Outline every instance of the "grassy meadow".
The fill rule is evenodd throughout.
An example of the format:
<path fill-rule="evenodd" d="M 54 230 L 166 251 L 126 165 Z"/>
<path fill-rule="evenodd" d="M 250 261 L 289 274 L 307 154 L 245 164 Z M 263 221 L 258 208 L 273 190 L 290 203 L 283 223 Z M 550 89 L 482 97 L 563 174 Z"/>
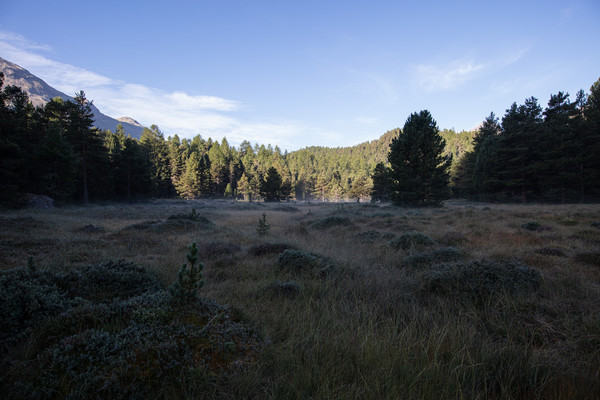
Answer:
<path fill-rule="evenodd" d="M 254 335 L 230 334 L 232 338 L 212 347 L 211 360 L 191 374 L 179 375 L 175 365 L 170 374 L 160 375 L 161 356 L 146 359 L 147 365 L 132 375 L 117 374 L 118 385 L 109 392 L 107 376 L 97 388 L 95 379 L 60 370 L 56 350 L 44 365 L 45 349 L 62 349 L 68 336 L 119 332 L 128 322 L 123 318 L 103 320 L 97 308 L 89 314 L 73 310 L 67 322 L 58 312 L 36 324 L 3 353 L 1 389 L 15 399 L 25 392 L 30 398 L 75 398 L 116 397 L 140 398 L 297 399 L 531 399 L 594 399 L 600 392 L 600 207 L 596 205 L 518 205 L 447 202 L 443 208 L 405 209 L 383 204 L 289 203 L 274 204 L 221 201 L 176 201 L 0 212 L 0 267 L 5 270 L 24 267 L 31 255 L 38 270 L 65 273 L 80 266 L 121 259 L 143 266 L 164 288 L 172 284 L 192 242 L 197 242 L 205 281 L 199 295 L 229 308 L 216 314 L 244 324 Z M 192 349 L 204 346 L 207 331 L 202 326 L 215 325 L 214 318 L 196 318 L 188 307 L 184 319 L 198 327 Z M 151 394 L 134 388 L 142 375 L 162 381 Z M 53 369 L 54 389 L 44 392 L 35 385 L 44 385 L 44 368 Z M 256 229 L 264 212 L 270 228 L 263 236 Z M 172 326 L 181 319 L 175 307 L 164 319 Z M 199 219 L 192 223 L 168 217 L 190 215 L 193 208 Z M 143 317 L 154 322 L 161 309 L 150 307 Z M 228 362 L 222 352 L 229 347 L 238 346 Z M 93 361 L 78 362 L 89 376 Z M 199 365 L 195 352 L 188 365 Z M 114 376 L 108 368 L 99 373 Z M 251 337 L 251 346 L 240 342 Z M 144 314 L 137 307 L 131 315 Z"/>

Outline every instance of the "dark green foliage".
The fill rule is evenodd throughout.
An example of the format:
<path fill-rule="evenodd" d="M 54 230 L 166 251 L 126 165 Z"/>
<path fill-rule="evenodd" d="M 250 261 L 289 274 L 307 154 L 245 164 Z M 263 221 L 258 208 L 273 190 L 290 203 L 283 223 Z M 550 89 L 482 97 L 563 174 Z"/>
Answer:
<path fill-rule="evenodd" d="M 404 251 L 421 249 L 432 246 L 436 243 L 428 236 L 420 232 L 407 232 L 389 241 L 389 245 L 396 250 L 404 250 Z"/>
<path fill-rule="evenodd" d="M 600 221 L 597 221 L 590 224 L 591 227 L 600 228 Z"/>
<path fill-rule="evenodd" d="M 531 231 L 536 231 L 540 230 L 541 227 L 542 229 L 542 225 L 537 222 L 533 221 L 532 221 L 521 224 L 521 228 Z"/>
<path fill-rule="evenodd" d="M 4 270 L 0 271 L 0 356 L 2 357 L 18 343 L 22 341 L 31 334 L 33 328 L 40 324 L 45 318 L 57 315 L 61 312 L 78 304 L 73 296 L 69 296 L 66 290 L 59 285 L 60 281 L 59 276 L 45 271 L 36 271 L 29 268 L 16 268 L 18 269 Z"/>
<path fill-rule="evenodd" d="M 574 256 L 574 260 L 587 264 L 598 266 L 600 267 L 600 252 L 580 252 L 582 253 L 578 253 Z"/>
<path fill-rule="evenodd" d="M 278 201 L 285 200 L 289 196 L 291 188 L 284 188 L 287 193 L 282 192 L 283 181 L 281 176 L 277 170 L 273 167 L 268 169 L 267 174 L 265 180 L 261 183 L 260 192 L 261 196 L 267 201 Z"/>
<path fill-rule="evenodd" d="M 181 303 L 193 303 L 199 299 L 198 292 L 205 282 L 202 279 L 202 271 L 204 267 L 203 263 L 199 262 L 198 251 L 196 242 L 193 242 L 188 249 L 188 253 L 186 256 L 187 262 L 182 264 L 178 272 L 177 278 L 169 288 L 169 292 L 175 300 Z"/>
<path fill-rule="evenodd" d="M 404 258 L 401 264 L 403 267 L 416 268 L 420 268 L 436 264 L 459 261 L 467 255 L 462 251 L 455 247 L 444 247 L 425 252 L 422 252 L 410 255 Z"/>
<path fill-rule="evenodd" d="M 61 398 L 141 398 L 183 396 L 179 392 L 182 380 L 204 390 L 210 390 L 210 384 L 228 373 L 237 362 L 251 362 L 259 350 L 261 341 L 256 334 L 226 308 L 206 300 L 189 304 L 175 304 L 168 292 L 162 291 L 108 303 L 82 302 L 67 308 L 53 318 L 37 323 L 33 335 L 37 339 L 29 343 L 36 357 L 29 359 L 4 359 L 2 365 L 5 369 L 0 384 L 4 399 Z"/>
<path fill-rule="evenodd" d="M 301 292 L 302 288 L 299 282 L 295 281 L 288 281 L 284 282 L 277 280 L 262 288 L 258 291 L 257 295 L 262 296 L 267 296 L 271 298 L 285 298 L 292 299 L 298 296 Z"/>
<path fill-rule="evenodd" d="M 409 116 L 400 135 L 391 142 L 388 160 L 391 165 L 390 177 L 392 184 L 392 200 L 396 205 L 407 206 L 439 206 L 441 202 L 450 197 L 449 182 L 449 170 L 451 163 L 451 156 L 447 157 L 443 155 L 445 144 L 444 140 L 439 134 L 439 128 L 429 112 L 425 110 L 418 113 L 414 113 Z"/>
<path fill-rule="evenodd" d="M 148 272 L 146 268 L 134 263 L 123 260 L 117 261 L 108 261 L 96 264 L 77 267 L 62 277 L 63 281 L 68 282 L 68 288 L 66 287 L 72 297 L 79 297 L 89 300 L 98 302 L 107 301 L 112 301 L 119 298 L 124 299 L 148 293 L 155 292 L 163 288 L 153 275 Z"/>
<path fill-rule="evenodd" d="M 440 264 L 425 273 L 422 277 L 424 291 L 437 294 L 465 296 L 476 299 L 484 299 L 493 295 L 504 293 L 514 294 L 521 293 L 527 293 L 537 290 L 541 283 L 541 276 L 539 271 L 519 262 L 482 260 L 463 263 Z"/>
<path fill-rule="evenodd" d="M 559 257 L 567 257 L 566 253 L 561 249 L 560 248 L 550 247 L 545 247 L 543 248 L 538 249 L 534 252 L 537 254 L 545 255 Z"/>
<path fill-rule="evenodd" d="M 266 213 L 263 213 L 261 218 L 259 218 L 258 223 L 256 229 L 259 235 L 262 236 L 266 235 L 270 229 L 270 225 L 267 221 L 266 217 Z"/>
<path fill-rule="evenodd" d="M 321 230 L 333 227 L 343 226 L 347 226 L 353 224 L 348 217 L 338 216 L 329 216 L 311 224 L 310 227 Z"/>
<path fill-rule="evenodd" d="M 279 269 L 295 272 L 321 272 L 332 268 L 335 266 L 332 260 L 329 258 L 315 253 L 298 250 L 287 249 L 279 255 L 277 262 Z"/>
<path fill-rule="evenodd" d="M 270 254 L 278 254 L 283 252 L 289 249 L 295 250 L 297 248 L 291 244 L 285 243 L 263 243 L 258 245 L 253 246 L 248 249 L 248 253 L 249 253 L 255 256 L 258 256 Z"/>
<path fill-rule="evenodd" d="M 371 177 L 373 185 L 371 191 L 371 202 L 380 201 L 391 201 L 391 196 L 392 190 L 391 188 L 390 173 L 389 169 L 385 166 L 383 162 L 381 162 L 376 165 Z"/>

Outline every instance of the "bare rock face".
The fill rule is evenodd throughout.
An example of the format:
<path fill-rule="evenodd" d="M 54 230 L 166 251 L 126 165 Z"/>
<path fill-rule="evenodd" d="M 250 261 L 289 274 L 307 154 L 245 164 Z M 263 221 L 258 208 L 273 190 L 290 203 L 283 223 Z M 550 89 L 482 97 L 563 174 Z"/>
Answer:
<path fill-rule="evenodd" d="M 30 193 L 23 194 L 24 203 L 26 204 L 27 208 L 44 209 L 53 209 L 53 200 L 51 197 L 44 195 L 38 195 Z"/>
<path fill-rule="evenodd" d="M 28 94 L 30 100 L 34 107 L 39 107 L 43 106 L 48 102 L 57 97 L 61 98 L 65 101 L 73 101 L 73 98 L 59 91 L 25 69 L 0 57 L 0 70 L 4 75 L 4 85 L 13 85 L 19 87 Z M 136 121 L 131 118 L 125 117 L 118 120 L 103 114 L 92 102 L 91 106 L 94 117 L 94 126 L 102 130 L 108 129 L 115 133 L 118 123 L 122 124 L 125 133 L 130 135 L 135 138 L 140 137 L 144 127 Z"/>

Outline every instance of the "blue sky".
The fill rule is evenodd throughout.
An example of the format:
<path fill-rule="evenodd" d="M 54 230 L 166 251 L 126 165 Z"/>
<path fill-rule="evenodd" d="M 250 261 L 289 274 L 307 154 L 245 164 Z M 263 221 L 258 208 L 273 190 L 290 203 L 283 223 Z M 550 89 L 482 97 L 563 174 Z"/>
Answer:
<path fill-rule="evenodd" d="M 410 113 L 428 108 L 441 128 L 474 129 L 492 110 L 500 117 L 513 102 L 519 103 L 534 95 L 544 107 L 552 93 L 586 91 L 600 76 L 600 1 L 581 1 L 323 1 L 102 1 L 29 1 L 1 0 L 0 27 L 0 56 L 18 64 L 69 95 L 81 90 L 105 113 L 114 117 L 129 116 L 148 126 L 156 123 L 166 135 L 225 137 L 236 146 L 244 139 L 292 150 L 311 145 L 344 147 L 377 138 L 387 130 L 402 126 Z"/>

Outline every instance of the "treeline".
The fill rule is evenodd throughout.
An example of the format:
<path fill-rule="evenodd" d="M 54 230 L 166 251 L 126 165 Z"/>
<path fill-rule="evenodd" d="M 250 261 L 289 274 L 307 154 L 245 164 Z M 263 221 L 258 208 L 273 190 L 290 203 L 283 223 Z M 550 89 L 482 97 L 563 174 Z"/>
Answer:
<path fill-rule="evenodd" d="M 77 95 L 74 102 L 66 102 L 59 98 L 53 99 L 43 107 L 33 108 L 25 92 L 14 86 L 3 87 L 0 79 L 0 202 L 16 206 L 23 193 L 45 194 L 62 203 L 111 200 L 130 201 L 149 197 L 168 198 L 233 198 L 251 200 L 263 199 L 330 200 L 367 199 L 372 187 L 371 175 L 376 164 L 386 160 L 392 138 L 398 136 L 399 128 L 388 132 L 379 139 L 346 148 L 311 147 L 289 153 L 281 151 L 277 146 L 252 144 L 246 140 L 237 148 L 229 145 L 226 139 L 219 142 L 197 136 L 190 140 L 180 138 L 176 135 L 166 138 L 156 125 L 144 130 L 139 140 L 126 136 L 120 126 L 115 133 L 94 128 L 90 104 L 82 91 Z M 472 134 L 464 132 L 442 131 L 453 145 L 447 152 L 460 153 L 467 147 Z"/>
<path fill-rule="evenodd" d="M 519 201 L 580 202 L 600 199 L 600 80 L 592 85 L 589 95 L 581 89 L 572 102 L 568 93 L 560 92 L 551 96 L 544 110 L 533 96 L 525 101 L 522 105 L 512 104 L 500 121 L 493 113 L 487 117 L 473 139 L 473 149 L 465 154 L 454 168 L 452 182 L 454 195 L 479 200 L 506 201 Z"/>

